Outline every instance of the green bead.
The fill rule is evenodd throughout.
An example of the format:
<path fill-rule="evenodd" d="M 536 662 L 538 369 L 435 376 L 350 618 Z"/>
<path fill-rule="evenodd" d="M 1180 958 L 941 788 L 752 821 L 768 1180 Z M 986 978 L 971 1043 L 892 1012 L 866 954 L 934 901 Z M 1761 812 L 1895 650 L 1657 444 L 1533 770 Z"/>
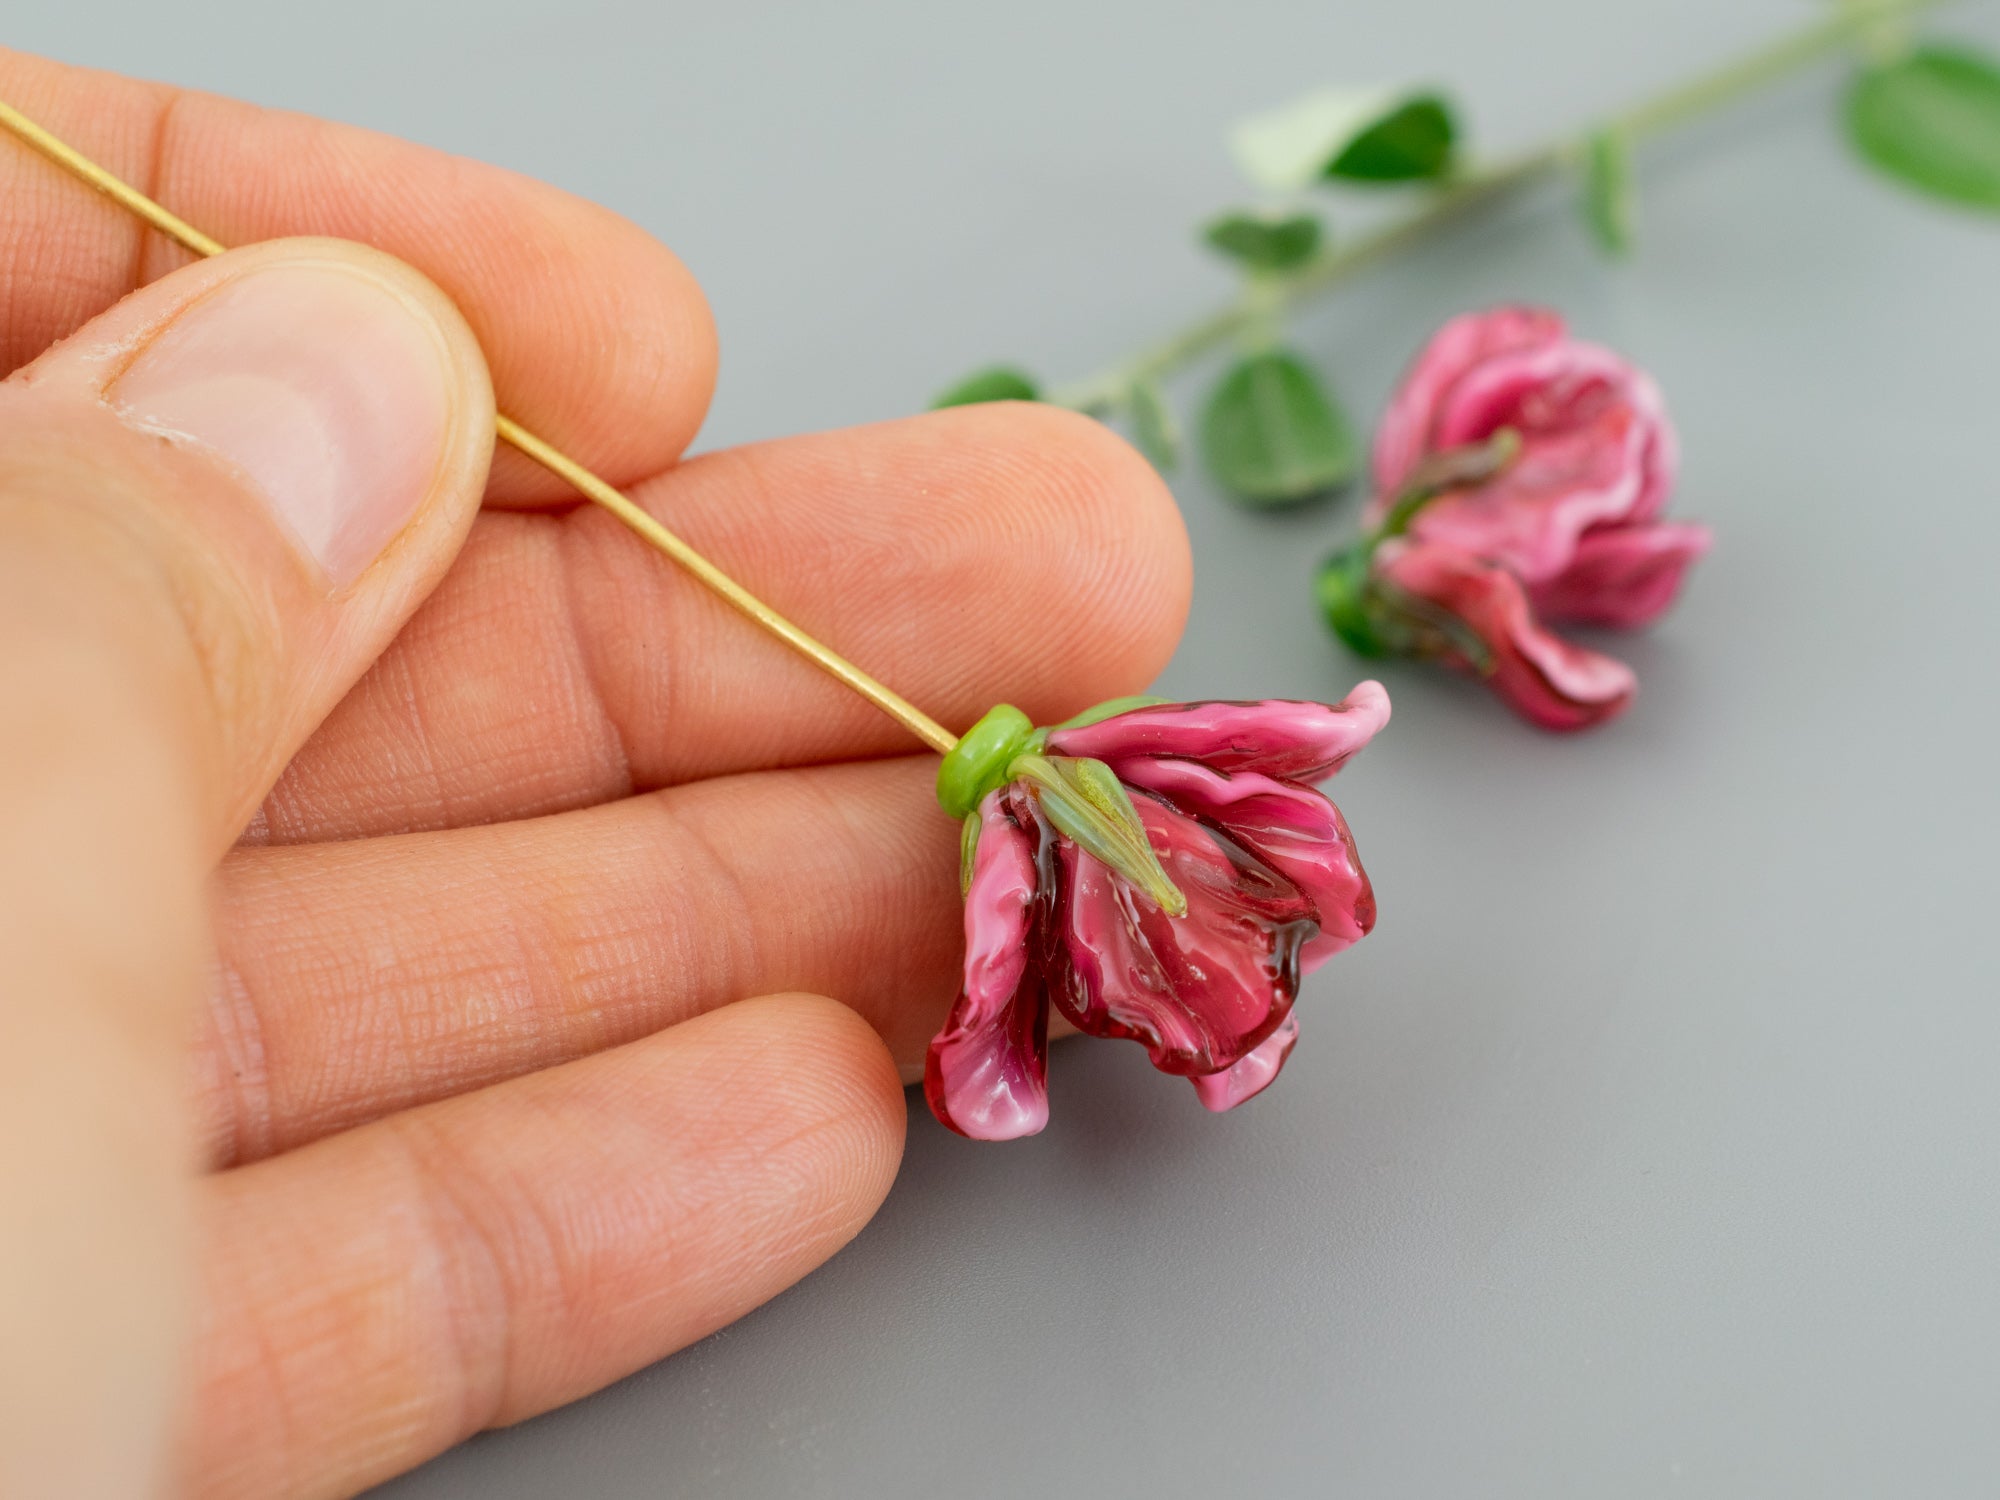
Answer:
<path fill-rule="evenodd" d="M 1329 626 L 1356 654 L 1377 659 L 1392 654 L 1380 636 L 1370 603 L 1369 566 L 1371 548 L 1364 543 L 1327 559 L 1316 580 L 1317 601 Z"/>
<path fill-rule="evenodd" d="M 984 795 L 1005 782 L 1007 768 L 1035 729 L 1026 715 L 1011 705 L 999 704 L 978 721 L 942 759 L 936 782 L 938 801 L 948 815 L 962 819 L 976 810 Z"/>

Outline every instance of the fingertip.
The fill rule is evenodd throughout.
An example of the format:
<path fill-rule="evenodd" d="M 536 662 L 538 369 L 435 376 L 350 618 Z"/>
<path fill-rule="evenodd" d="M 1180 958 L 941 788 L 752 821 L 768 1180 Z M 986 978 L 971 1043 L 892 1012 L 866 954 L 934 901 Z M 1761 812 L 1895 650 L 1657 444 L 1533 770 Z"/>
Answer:
<path fill-rule="evenodd" d="M 879 1205 L 895 1174 L 906 1112 L 884 1047 L 856 1015 L 820 996 L 784 995 L 745 1001 L 608 1051 L 388 1117 L 208 1181 L 207 1331 L 199 1353 L 197 1418 L 187 1461 L 191 1491 L 355 1493 L 485 1426 L 509 1424 L 579 1397 L 694 1342 L 780 1293 L 842 1249 Z M 311 1407 L 314 1423 L 293 1429 L 283 1414 Z"/>
<path fill-rule="evenodd" d="M 503 310 L 509 323 L 529 317 L 555 331 L 549 343 L 533 351 L 533 364 L 517 363 L 504 348 L 494 356 L 496 378 L 507 413 L 531 430 L 581 458 L 622 489 L 677 463 L 706 419 L 719 370 L 719 339 L 711 306 L 691 270 L 667 245 L 624 217 L 582 200 L 568 200 L 544 231 L 581 264 L 590 265 L 594 283 L 616 293 L 578 299 L 573 285 L 521 287 L 521 299 Z M 520 453 L 503 446 L 496 454 L 487 500 L 498 509 L 531 509 L 572 504 L 579 498 L 571 487 Z M 524 206 L 540 199 L 524 190 Z"/>
<path fill-rule="evenodd" d="M 952 426 L 962 441 L 991 452 L 1012 505 L 1000 523 L 1015 536 L 996 539 L 995 545 L 1018 548 L 1020 531 L 1049 540 L 1037 553 L 1044 576 L 1033 581 L 1047 627 L 1038 640 L 1047 662 L 1038 673 L 1040 701 L 1019 704 L 1038 719 L 1059 718 L 1097 701 L 1144 687 L 1163 669 L 1178 643 L 1191 602 L 1193 553 L 1175 497 L 1152 464 L 1102 422 L 1068 409 L 1040 403 L 1006 402 L 946 409 L 925 419 Z"/>
<path fill-rule="evenodd" d="M 377 132 L 227 98 L 99 73 L 17 53 L 0 53 L 0 93 L 225 244 L 248 246 L 304 231 L 374 245 L 425 273 L 451 294 L 479 339 L 507 413 L 621 486 L 658 473 L 677 460 L 703 422 L 717 373 L 716 333 L 707 302 L 686 266 L 649 232 L 621 215 L 516 172 L 451 156 Z M 136 287 L 183 263 L 186 253 L 27 152 L 0 156 L 0 187 L 26 184 L 15 234 L 0 233 L 0 275 L 27 289 L 25 304 L 0 332 L 0 354 L 22 362 Z M 508 450 L 494 464 L 489 496 L 500 504 L 542 505 L 576 500 L 562 482 Z"/>
<path fill-rule="evenodd" d="M 907 1119 L 902 1083 L 893 1056 L 871 1025 L 847 1005 L 823 996 L 801 993 L 747 999 L 716 1014 L 755 1034 L 755 1067 L 761 1078 L 739 1081 L 782 1105 L 789 1118 L 788 1144 L 810 1154 L 812 1171 L 825 1186 L 834 1219 L 847 1221 L 842 1243 L 870 1219 L 892 1186 L 902 1155 Z"/>
<path fill-rule="evenodd" d="M 631 322 L 619 325 L 629 331 L 611 353 L 606 382 L 630 401 L 634 411 L 659 415 L 652 425 L 652 442 L 676 459 L 696 437 L 712 400 L 719 370 L 719 337 L 711 305 L 694 273 L 669 246 L 621 216 L 600 210 L 606 244 L 601 252 L 623 284 L 634 288 L 641 301 Z"/>

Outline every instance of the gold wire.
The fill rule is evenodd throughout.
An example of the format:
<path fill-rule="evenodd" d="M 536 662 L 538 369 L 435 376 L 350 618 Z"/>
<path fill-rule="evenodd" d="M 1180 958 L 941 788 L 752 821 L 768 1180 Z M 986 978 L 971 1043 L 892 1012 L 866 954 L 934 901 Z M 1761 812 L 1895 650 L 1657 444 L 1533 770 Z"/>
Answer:
<path fill-rule="evenodd" d="M 946 754 L 958 744 L 955 736 L 921 710 L 765 604 L 611 484 L 505 415 L 496 415 L 496 435 L 574 487 L 744 615 L 889 715 L 937 752 Z M 220 254 L 226 248 L 1 100 L 0 124 L 37 151 L 185 247 L 205 257 Z"/>

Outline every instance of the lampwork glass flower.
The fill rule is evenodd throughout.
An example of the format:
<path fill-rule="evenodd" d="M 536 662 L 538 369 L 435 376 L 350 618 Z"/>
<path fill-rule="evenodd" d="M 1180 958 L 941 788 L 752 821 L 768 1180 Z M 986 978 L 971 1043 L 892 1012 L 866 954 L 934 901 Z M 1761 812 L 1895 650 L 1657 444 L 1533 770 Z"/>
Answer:
<path fill-rule="evenodd" d="M 1223 1111 L 1253 1096 L 1275 1078 L 1298 1037 L 1292 1009 L 1300 976 L 1367 933 L 1374 921 L 1374 898 L 1341 812 L 1314 787 L 1365 745 L 1390 717 L 1385 689 L 1366 681 L 1337 706 L 1294 701 L 1169 703 L 1123 699 L 1046 730 L 1006 704 L 988 714 L 946 759 L 939 773 L 939 802 L 964 822 L 965 961 L 962 993 L 928 1053 L 924 1092 L 935 1115 L 951 1129 L 980 1140 L 1010 1139 L 1038 1132 L 1047 1122 L 1046 1047 L 1051 1002 L 1084 1034 L 1140 1041 L 1159 1070 L 1189 1078 L 1206 1107 Z"/>
<path fill-rule="evenodd" d="M 1707 527 L 1660 520 L 1677 472 L 1677 442 L 1655 382 L 1611 351 L 1568 337 L 1558 313 L 1505 306 L 1446 323 L 1415 362 L 1379 426 L 1373 457 L 1376 489 L 1362 544 L 1330 561 L 1321 577 L 1321 601 L 1335 630 L 1364 654 L 1419 656 L 1479 675 L 1520 714 L 1549 728 L 1573 729 L 1604 721 L 1630 704 L 1637 682 L 1625 663 L 1559 639 L 1544 622 L 1635 628 L 1651 623 L 1672 604 L 1688 568 L 1711 544 Z"/>

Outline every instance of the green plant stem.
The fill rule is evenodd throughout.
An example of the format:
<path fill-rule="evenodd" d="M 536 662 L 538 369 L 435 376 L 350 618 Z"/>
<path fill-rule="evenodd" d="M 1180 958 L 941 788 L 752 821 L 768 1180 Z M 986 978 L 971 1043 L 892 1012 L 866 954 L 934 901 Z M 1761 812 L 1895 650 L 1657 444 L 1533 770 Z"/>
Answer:
<path fill-rule="evenodd" d="M 1817 61 L 1862 44 L 1887 23 L 1906 19 L 1951 0 L 1842 0 L 1834 12 L 1722 66 L 1660 92 L 1575 132 L 1466 172 L 1435 191 L 1421 208 L 1386 226 L 1323 252 L 1280 278 L 1269 278 L 1224 306 L 1095 375 L 1050 391 L 1046 401 L 1104 417 L 1121 409 L 1134 382 L 1160 380 L 1216 348 L 1254 335 L 1261 322 L 1277 318 L 1488 204 L 1573 167 L 1591 137 L 1608 130 L 1630 141 L 1658 134 L 1734 102 Z"/>

